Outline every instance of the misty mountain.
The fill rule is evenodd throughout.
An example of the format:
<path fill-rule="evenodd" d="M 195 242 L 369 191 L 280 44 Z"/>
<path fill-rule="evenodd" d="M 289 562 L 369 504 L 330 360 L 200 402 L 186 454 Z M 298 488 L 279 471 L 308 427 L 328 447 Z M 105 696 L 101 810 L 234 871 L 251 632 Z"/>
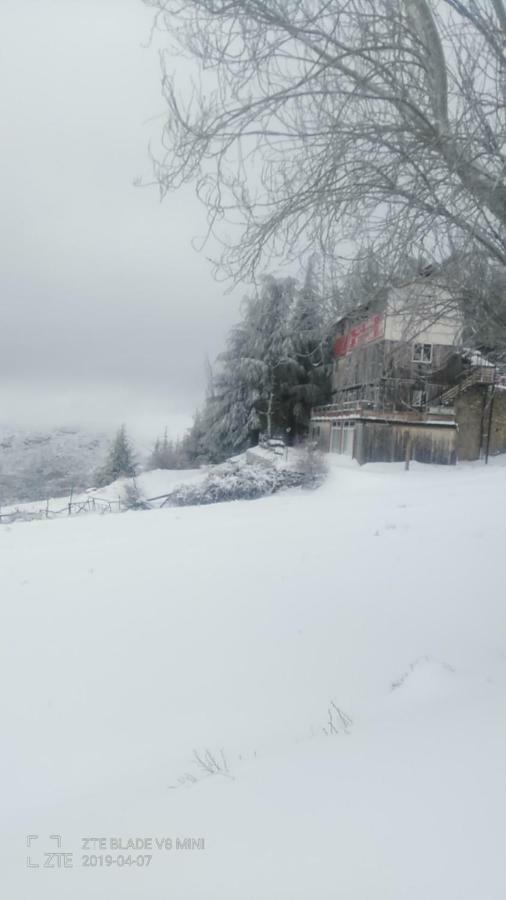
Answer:
<path fill-rule="evenodd" d="M 31 430 L 0 426 L 0 505 L 31 500 L 39 500 L 68 494 L 70 490 L 81 491 L 93 485 L 95 471 L 103 462 L 111 437 L 102 433 L 90 433 L 76 428 L 66 427 L 49 430 Z"/>

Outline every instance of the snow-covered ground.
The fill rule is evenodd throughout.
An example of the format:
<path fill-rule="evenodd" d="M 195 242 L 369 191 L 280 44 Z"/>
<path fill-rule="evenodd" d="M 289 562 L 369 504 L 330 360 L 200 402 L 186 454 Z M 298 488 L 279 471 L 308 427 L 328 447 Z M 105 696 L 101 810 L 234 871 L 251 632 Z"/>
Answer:
<path fill-rule="evenodd" d="M 145 500 L 152 501 L 152 506 L 162 505 L 163 498 L 177 487 L 203 482 L 209 474 L 213 474 L 219 479 L 226 470 L 245 467 L 250 474 L 256 469 L 260 474 L 264 468 L 296 468 L 301 459 L 301 452 L 291 447 L 276 451 L 256 447 L 244 453 L 240 454 L 219 465 L 206 466 L 196 469 L 160 469 L 140 472 L 135 479 L 122 477 L 108 485 L 55 496 L 48 496 L 47 500 L 35 500 L 19 503 L 4 504 L 0 508 L 0 512 L 4 518 L 13 515 L 43 517 L 47 514 L 52 517 L 67 514 L 69 503 L 73 504 L 71 513 L 80 515 L 84 512 L 118 512 L 123 510 L 128 497 L 128 490 L 134 488 L 138 495 Z"/>
<path fill-rule="evenodd" d="M 506 620 L 504 504 L 506 469 L 501 459 L 486 467 L 478 464 L 453 468 L 379 466 L 333 468 L 328 482 L 318 491 L 293 490 L 255 501 L 0 526 L 2 736 L 2 896 L 11 900 L 124 900 L 289 900 L 503 900 L 506 892 Z M 206 774 L 193 755 L 210 753 L 215 774 Z"/>

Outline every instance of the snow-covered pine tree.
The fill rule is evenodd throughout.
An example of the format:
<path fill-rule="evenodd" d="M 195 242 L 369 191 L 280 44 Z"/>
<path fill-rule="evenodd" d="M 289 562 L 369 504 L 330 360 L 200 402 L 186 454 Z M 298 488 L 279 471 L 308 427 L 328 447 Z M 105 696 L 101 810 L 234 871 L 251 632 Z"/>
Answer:
<path fill-rule="evenodd" d="M 173 469 L 180 468 L 177 448 L 173 442 L 168 439 L 167 429 L 165 429 L 163 438 L 157 438 L 154 445 L 149 459 L 148 466 L 150 470 L 159 469 Z"/>
<path fill-rule="evenodd" d="M 331 368 L 331 342 L 324 303 L 317 276 L 317 259 L 314 255 L 309 261 L 303 286 L 297 293 L 291 320 L 292 336 L 295 354 L 298 363 L 297 376 L 291 390 L 293 422 L 292 426 L 295 437 L 303 437 L 307 434 L 311 408 L 330 402 L 331 392 L 330 374 Z"/>
<path fill-rule="evenodd" d="M 229 333 L 225 350 L 218 358 L 218 365 L 213 377 L 212 391 L 208 391 L 207 401 L 199 422 L 202 437 L 201 441 L 209 461 L 219 461 L 237 452 L 254 443 L 254 438 L 250 433 L 255 423 L 250 424 L 250 415 L 256 396 L 255 390 L 250 381 L 241 370 L 240 361 L 250 350 L 250 336 L 243 321 Z"/>
<path fill-rule="evenodd" d="M 206 402 L 204 409 L 196 411 L 192 425 L 183 437 L 178 446 L 178 456 L 181 468 L 189 468 L 198 466 L 201 464 L 214 461 L 211 452 L 209 438 L 210 419 L 209 410 L 209 402 Z"/>
<path fill-rule="evenodd" d="M 184 448 L 192 460 L 218 462 L 256 443 L 261 433 L 290 440 L 306 428 L 310 405 L 315 401 L 324 402 L 326 395 L 327 373 L 320 370 L 324 354 L 322 347 L 323 314 L 319 294 L 308 277 L 304 299 L 299 296 L 294 279 L 266 276 L 258 294 L 244 300 L 242 319 L 229 333 L 225 349 L 218 359 L 203 409 L 197 414 L 193 427 L 184 440 Z"/>
<path fill-rule="evenodd" d="M 161 443 L 159 438 L 156 438 L 155 442 L 148 461 L 148 470 L 154 470 L 160 468 L 159 461 L 160 463 L 160 457 Z"/>
<path fill-rule="evenodd" d="M 290 395 L 291 387 L 301 373 L 295 350 L 291 325 L 291 315 L 296 295 L 295 279 L 266 276 L 259 295 L 246 301 L 245 326 L 250 339 L 247 354 L 240 359 L 239 368 L 255 396 L 252 412 L 262 431 L 270 437 L 276 434 L 285 438 L 290 434 L 292 426 Z"/>
<path fill-rule="evenodd" d="M 104 486 L 121 477 L 135 477 L 137 469 L 133 448 L 127 433 L 125 425 L 121 425 L 112 443 L 104 465 L 97 473 L 96 482 L 98 486 Z"/>
<path fill-rule="evenodd" d="M 289 400 L 288 390 L 297 364 L 293 351 L 290 330 L 290 311 L 295 297 L 295 283 L 293 279 L 278 279 L 270 276 L 265 279 L 261 290 L 256 296 L 244 299 L 242 320 L 229 334 L 225 351 L 218 358 L 218 364 L 203 415 L 209 458 L 214 461 L 238 452 L 257 442 L 260 433 L 272 434 L 281 432 L 285 438 L 289 422 L 287 407 Z"/>

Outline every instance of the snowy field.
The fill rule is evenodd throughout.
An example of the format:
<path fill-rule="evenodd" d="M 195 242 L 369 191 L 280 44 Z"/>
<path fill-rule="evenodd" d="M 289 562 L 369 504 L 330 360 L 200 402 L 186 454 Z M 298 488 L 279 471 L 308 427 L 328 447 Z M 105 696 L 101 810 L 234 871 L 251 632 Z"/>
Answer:
<path fill-rule="evenodd" d="M 0 526 L 2 736 L 2 896 L 9 900 L 281 900 L 504 900 L 506 893 L 506 653 L 505 527 L 506 465 L 498 461 L 454 468 L 378 466 L 333 468 L 328 482 L 318 491 L 293 490 L 257 501 Z M 194 750 L 212 772 L 199 765 Z"/>

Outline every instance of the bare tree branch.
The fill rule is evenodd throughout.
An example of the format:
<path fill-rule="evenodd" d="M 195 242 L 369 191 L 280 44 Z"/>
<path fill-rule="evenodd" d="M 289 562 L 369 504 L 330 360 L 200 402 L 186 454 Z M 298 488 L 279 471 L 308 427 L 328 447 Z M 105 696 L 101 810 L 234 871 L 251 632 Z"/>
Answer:
<path fill-rule="evenodd" d="M 392 261 L 417 250 L 437 259 L 448 255 L 454 246 L 477 246 L 502 266 L 506 266 L 506 9 L 500 0 L 354 0 L 143 0 L 157 11 L 157 28 L 165 28 L 175 46 L 194 60 L 200 76 L 192 90 L 180 90 L 169 68 L 175 57 L 164 51 L 162 88 L 169 113 L 154 171 L 163 194 L 191 181 L 207 209 L 209 230 L 223 242 L 222 269 L 238 279 L 250 276 L 272 256 L 292 259 L 318 248 L 330 256 L 351 255 L 368 246 Z"/>

